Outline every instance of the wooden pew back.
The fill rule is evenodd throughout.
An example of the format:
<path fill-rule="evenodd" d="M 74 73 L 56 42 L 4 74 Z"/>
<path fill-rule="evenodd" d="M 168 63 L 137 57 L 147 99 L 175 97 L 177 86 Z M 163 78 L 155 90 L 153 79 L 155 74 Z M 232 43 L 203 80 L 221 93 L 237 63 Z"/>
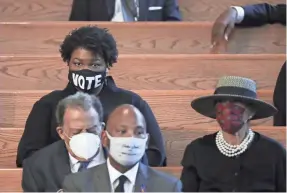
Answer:
<path fill-rule="evenodd" d="M 28 22 L 16 23 L 2 22 L 0 25 L 0 49 L 2 55 L 27 54 L 57 54 L 61 43 L 66 35 L 73 29 L 89 24 L 95 24 L 102 27 L 108 28 L 117 40 L 118 47 L 121 54 L 206 54 L 210 53 L 210 41 L 212 22 L 175 22 L 147 23 L 143 22 L 133 23 L 118 23 L 108 22 L 104 23 L 88 22 Z M 242 28 L 235 30 L 233 36 L 229 41 L 227 53 L 236 54 L 249 54 L 268 53 L 272 54 L 285 53 L 286 43 L 286 28 L 279 25 L 272 25 L 256 28 Z"/>
<path fill-rule="evenodd" d="M 163 128 L 162 131 L 165 143 L 165 147 L 167 154 L 167 162 L 168 166 L 180 166 L 180 163 L 183 157 L 184 150 L 189 143 L 194 140 L 205 135 L 214 133 L 218 131 L 218 127 L 206 127 L 196 126 L 198 127 L 176 128 Z M 17 151 L 18 143 L 23 132 L 23 128 L 0 128 L 0 164 L 1 168 L 12 168 L 17 167 L 15 163 Z M 285 147 L 286 145 L 286 128 L 284 127 L 258 126 L 253 128 L 254 130 L 260 133 L 272 138 L 276 140 L 280 143 Z"/>
<path fill-rule="evenodd" d="M 251 78 L 257 82 L 257 89 L 267 89 L 274 90 L 276 80 L 282 65 L 286 59 L 285 54 L 270 54 L 248 55 L 234 55 L 225 54 L 221 55 L 120 55 L 118 62 L 111 68 L 110 73 L 119 87 L 131 90 L 136 90 L 140 89 L 149 90 L 205 90 L 214 89 L 220 76 L 230 75 L 247 77 Z M 59 55 L 55 55 L 47 56 L 43 55 L 17 56 L 18 55 L 8 56 L 4 55 L 0 57 L 0 82 L 10 83 L 8 84 L 0 84 L 0 89 L 5 90 L 47 90 L 62 89 L 66 86 L 67 82 L 68 69 L 67 64 L 63 63 Z"/>
<path fill-rule="evenodd" d="M 0 11 L 0 21 L 67 21 L 69 17 L 71 10 L 72 0 L 51 0 L 47 1 L 31 0 L 1 0 L 0 3 L 1 10 Z M 223 0 L 219 3 L 215 1 L 205 0 L 198 1 L 182 0 L 178 0 L 180 8 L 184 21 L 213 21 L 222 12 L 230 6 L 239 5 L 243 5 L 259 3 L 269 3 L 273 4 L 282 3 L 286 2 L 283 0 Z"/>

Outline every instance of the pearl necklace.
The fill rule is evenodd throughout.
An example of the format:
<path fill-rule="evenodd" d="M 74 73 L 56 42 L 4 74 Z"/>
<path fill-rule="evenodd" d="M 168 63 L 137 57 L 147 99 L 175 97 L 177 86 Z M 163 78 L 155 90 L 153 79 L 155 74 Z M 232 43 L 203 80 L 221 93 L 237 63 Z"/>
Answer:
<path fill-rule="evenodd" d="M 223 137 L 222 131 L 219 131 L 216 136 L 216 143 L 217 147 L 222 154 L 229 157 L 233 157 L 241 154 L 246 151 L 249 145 L 252 141 L 254 137 L 255 134 L 254 133 L 250 128 L 248 132 L 248 133 L 243 141 L 238 145 L 232 145 L 226 142 L 224 138 Z"/>

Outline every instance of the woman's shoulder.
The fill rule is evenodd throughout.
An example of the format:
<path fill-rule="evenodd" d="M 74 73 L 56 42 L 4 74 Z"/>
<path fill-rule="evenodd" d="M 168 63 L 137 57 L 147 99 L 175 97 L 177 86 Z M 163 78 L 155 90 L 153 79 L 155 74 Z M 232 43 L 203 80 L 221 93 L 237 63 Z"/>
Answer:
<path fill-rule="evenodd" d="M 46 94 L 39 99 L 36 103 L 41 104 L 56 104 L 62 99 L 68 96 L 69 95 L 65 93 L 64 90 L 53 90 L 55 91 L 51 91 L 51 92 Z"/>

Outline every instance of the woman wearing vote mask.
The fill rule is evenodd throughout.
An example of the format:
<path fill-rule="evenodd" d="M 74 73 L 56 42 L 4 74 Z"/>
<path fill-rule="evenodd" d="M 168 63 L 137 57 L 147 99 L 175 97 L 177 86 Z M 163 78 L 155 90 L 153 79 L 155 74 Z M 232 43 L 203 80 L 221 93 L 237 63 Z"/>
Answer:
<path fill-rule="evenodd" d="M 134 93 L 117 87 L 112 77 L 107 75 L 107 71 L 117 62 L 118 54 L 116 43 L 112 35 L 106 29 L 102 29 L 94 26 L 85 26 L 72 31 L 66 37 L 60 47 L 60 51 L 63 61 L 66 62 L 69 70 L 68 77 L 69 82 L 64 90 L 56 90 L 44 96 L 35 103 L 27 119 L 24 132 L 18 147 L 16 166 L 21 167 L 23 160 L 31 155 L 36 151 L 60 139 L 59 135 L 56 131 L 57 124 L 55 114 L 56 106 L 60 100 L 79 91 L 82 91 L 97 96 L 100 100 L 103 106 L 104 112 L 104 119 L 105 123 L 110 112 L 118 106 L 122 104 L 132 104 L 138 108 L 143 114 L 147 122 L 147 131 L 150 135 L 150 139 L 146 153 L 144 157 L 143 162 L 152 166 L 159 166 L 163 165 L 166 157 L 162 135 L 156 120 L 149 106 L 141 97 Z"/>
<path fill-rule="evenodd" d="M 257 132 L 253 131 L 249 124 L 250 120 L 255 120 L 270 117 L 276 112 L 276 108 L 265 102 L 257 99 L 256 84 L 253 80 L 241 77 L 228 76 L 220 79 L 214 95 L 201 97 L 192 101 L 191 106 L 199 113 L 210 118 L 216 119 L 220 126 L 221 130 L 213 134 L 206 135 L 190 143 L 186 148 L 182 162 L 183 168 L 181 179 L 183 186 L 183 192 L 209 192 L 213 191 L 220 192 L 286 192 L 286 151 L 281 144 Z"/>

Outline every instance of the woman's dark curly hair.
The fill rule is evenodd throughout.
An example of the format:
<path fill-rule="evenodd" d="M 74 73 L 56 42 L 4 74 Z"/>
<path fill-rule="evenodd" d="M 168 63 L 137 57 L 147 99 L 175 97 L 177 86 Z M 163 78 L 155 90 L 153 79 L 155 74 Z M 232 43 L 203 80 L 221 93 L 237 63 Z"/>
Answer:
<path fill-rule="evenodd" d="M 64 62 L 69 62 L 72 53 L 75 49 L 79 48 L 83 48 L 88 50 L 95 54 L 98 54 L 103 57 L 106 63 L 107 63 L 107 67 L 111 67 L 115 63 L 117 62 L 118 52 L 116 42 L 112 35 L 109 33 L 108 29 L 104 28 L 99 28 L 96 26 L 91 26 L 89 25 L 72 30 L 65 38 L 63 42 L 60 46 L 60 50 L 61 56 Z"/>

